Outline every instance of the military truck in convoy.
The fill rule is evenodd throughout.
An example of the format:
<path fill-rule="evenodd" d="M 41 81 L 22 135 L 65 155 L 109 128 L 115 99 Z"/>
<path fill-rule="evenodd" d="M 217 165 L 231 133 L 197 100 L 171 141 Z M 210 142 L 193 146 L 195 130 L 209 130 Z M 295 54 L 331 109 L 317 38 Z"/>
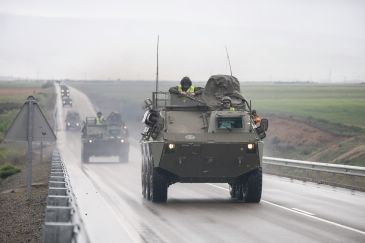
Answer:
<path fill-rule="evenodd" d="M 268 119 L 261 119 L 261 126 L 256 126 L 251 115 L 251 106 L 240 93 L 240 85 L 236 77 L 224 75 L 215 75 L 209 78 L 203 91 L 200 95 L 191 96 L 162 92 L 153 92 L 152 98 L 145 101 L 147 110 L 143 119 L 146 126 L 142 134 L 141 144 L 142 158 L 142 193 L 144 198 L 156 202 L 166 202 L 168 195 L 168 187 L 176 182 L 189 183 L 229 183 L 231 198 L 249 202 L 257 203 L 261 200 L 262 184 L 262 175 L 263 139 L 268 126 Z M 222 109 L 222 97 L 230 97 L 234 109 L 226 110 Z"/>
<path fill-rule="evenodd" d="M 65 97 L 65 96 L 69 97 L 70 96 L 70 92 L 69 88 L 65 85 L 60 85 L 61 93 L 61 97 Z"/>
<path fill-rule="evenodd" d="M 71 130 L 80 131 L 81 129 L 81 122 L 82 124 L 81 118 L 79 113 L 75 111 L 68 111 L 66 115 L 66 116 L 65 122 L 66 130 Z"/>
<path fill-rule="evenodd" d="M 68 106 L 72 107 L 73 102 L 71 98 L 68 96 L 63 96 L 62 99 L 62 105 L 63 107 Z"/>
<path fill-rule="evenodd" d="M 108 118 L 100 124 L 97 124 L 96 117 L 86 117 L 82 130 L 82 150 L 81 154 L 82 158 L 82 162 L 87 163 L 89 162 L 91 156 L 119 156 L 119 162 L 128 162 L 129 148 L 129 138 L 128 129 L 124 123 L 118 117 L 112 120 L 109 115 Z"/>

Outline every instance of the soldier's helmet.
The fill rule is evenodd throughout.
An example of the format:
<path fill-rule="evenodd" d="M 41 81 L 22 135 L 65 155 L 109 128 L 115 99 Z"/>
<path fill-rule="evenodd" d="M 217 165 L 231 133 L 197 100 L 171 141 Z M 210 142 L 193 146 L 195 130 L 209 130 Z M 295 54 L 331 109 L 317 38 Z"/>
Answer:
<path fill-rule="evenodd" d="M 230 97 L 226 96 L 222 98 L 222 102 L 224 103 L 227 102 L 232 103 L 232 101 Z"/>
<path fill-rule="evenodd" d="M 180 82 L 180 83 L 182 87 L 187 89 L 188 88 L 192 85 L 192 82 L 189 77 L 184 77 Z"/>

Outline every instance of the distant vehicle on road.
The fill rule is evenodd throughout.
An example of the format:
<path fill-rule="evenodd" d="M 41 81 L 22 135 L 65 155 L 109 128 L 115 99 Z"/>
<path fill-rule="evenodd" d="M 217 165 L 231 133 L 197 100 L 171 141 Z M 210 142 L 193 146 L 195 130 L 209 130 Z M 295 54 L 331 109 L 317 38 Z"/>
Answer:
<path fill-rule="evenodd" d="M 186 94 L 182 95 L 163 92 L 153 92 L 152 98 L 145 101 L 147 110 L 143 119 L 146 126 L 142 136 L 141 144 L 142 158 L 142 193 L 144 198 L 156 202 L 166 202 L 168 195 L 168 187 L 176 182 L 189 183 L 228 183 L 230 187 L 230 197 L 236 199 L 256 203 L 260 202 L 262 190 L 262 175 L 263 139 L 268 126 L 268 119 L 262 119 L 260 127 L 256 127 L 251 115 L 251 106 L 240 93 L 240 85 L 236 77 L 225 75 L 215 75 L 209 79 L 201 95 L 192 95 Z M 222 109 L 222 101 L 227 98 L 233 106 L 227 109 Z"/>
<path fill-rule="evenodd" d="M 65 121 L 66 129 L 67 130 L 75 130 L 80 131 L 81 129 L 81 118 L 79 113 L 75 111 L 68 111 L 66 117 Z"/>
<path fill-rule="evenodd" d="M 82 129 L 82 144 L 83 144 L 81 153 L 82 157 L 82 162 L 88 163 L 91 156 L 119 156 L 119 162 L 127 162 L 129 153 L 129 139 L 128 130 L 125 124 L 121 122 L 110 122 L 106 120 L 101 124 L 96 124 L 96 117 L 86 117 L 86 120 Z"/>
<path fill-rule="evenodd" d="M 63 96 L 65 97 L 62 97 L 62 103 L 63 107 L 68 105 L 68 106 L 72 107 L 72 103 L 73 103 L 71 98 L 67 96 Z"/>
<path fill-rule="evenodd" d="M 69 88 L 65 85 L 60 85 L 61 93 L 61 97 L 65 97 L 65 96 L 69 97 L 70 96 L 70 92 Z"/>

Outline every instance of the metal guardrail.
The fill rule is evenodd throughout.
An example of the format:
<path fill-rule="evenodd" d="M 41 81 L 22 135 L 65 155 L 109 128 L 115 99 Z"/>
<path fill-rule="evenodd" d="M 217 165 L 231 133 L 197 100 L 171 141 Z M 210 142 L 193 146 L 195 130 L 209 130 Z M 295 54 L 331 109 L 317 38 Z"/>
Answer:
<path fill-rule="evenodd" d="M 89 242 L 86 232 L 83 225 L 83 222 L 79 215 L 78 208 L 69 180 L 68 174 L 58 151 L 56 149 L 52 155 L 52 161 L 51 170 L 49 178 L 49 186 L 44 226 L 43 229 L 43 243 L 60 243 Z"/>
<path fill-rule="evenodd" d="M 353 166 L 315 162 L 296 160 L 278 158 L 268 157 L 263 157 L 263 167 L 265 173 L 278 175 L 301 180 L 315 182 L 321 184 L 327 184 L 357 190 L 365 191 L 365 167 Z"/>

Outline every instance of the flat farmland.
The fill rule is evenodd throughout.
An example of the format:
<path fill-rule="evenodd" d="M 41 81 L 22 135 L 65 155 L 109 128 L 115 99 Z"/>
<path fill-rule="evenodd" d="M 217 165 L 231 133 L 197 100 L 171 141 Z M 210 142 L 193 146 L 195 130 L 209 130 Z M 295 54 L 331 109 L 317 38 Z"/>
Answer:
<path fill-rule="evenodd" d="M 310 83 L 306 84 L 282 84 L 278 83 L 274 84 L 259 85 L 255 84 L 246 84 L 242 85 L 242 91 L 245 95 L 253 100 L 253 105 L 262 112 L 295 116 L 306 118 L 312 118 L 324 120 L 331 123 L 335 123 L 362 128 L 365 128 L 365 84 L 314 84 Z"/>

